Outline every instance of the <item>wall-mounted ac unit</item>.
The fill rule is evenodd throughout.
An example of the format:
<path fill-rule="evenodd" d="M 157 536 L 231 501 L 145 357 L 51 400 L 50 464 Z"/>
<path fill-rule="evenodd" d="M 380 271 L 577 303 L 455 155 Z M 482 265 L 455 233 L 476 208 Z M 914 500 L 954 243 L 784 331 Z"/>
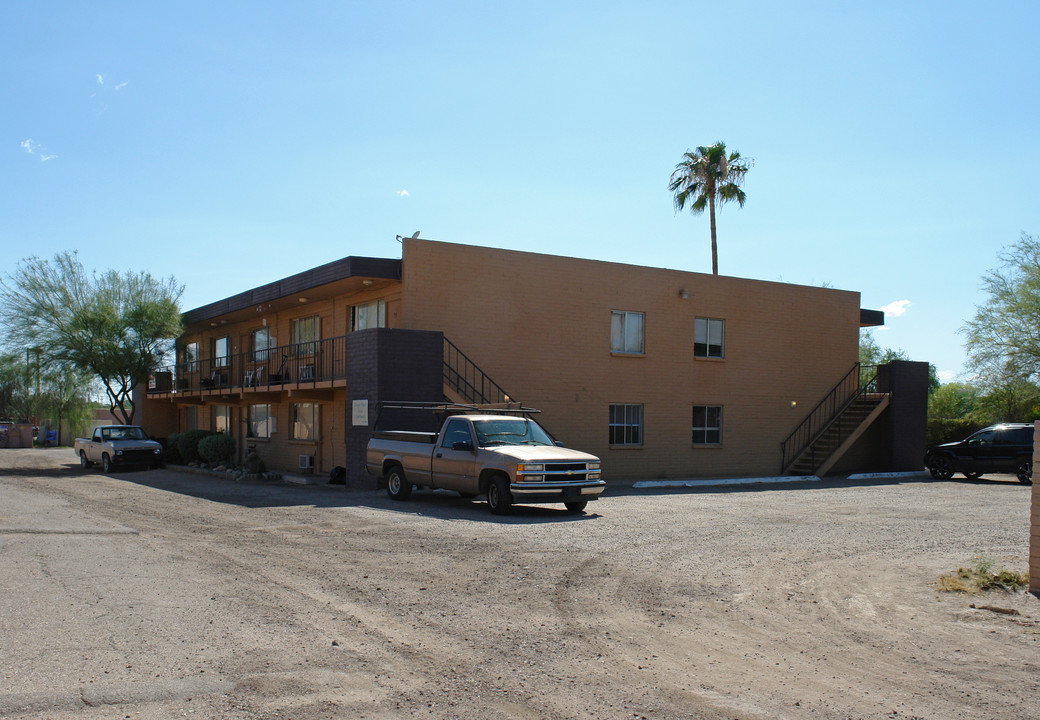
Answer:
<path fill-rule="evenodd" d="M 302 470 L 313 470 L 314 466 L 315 456 L 313 455 L 299 455 L 299 468 Z"/>

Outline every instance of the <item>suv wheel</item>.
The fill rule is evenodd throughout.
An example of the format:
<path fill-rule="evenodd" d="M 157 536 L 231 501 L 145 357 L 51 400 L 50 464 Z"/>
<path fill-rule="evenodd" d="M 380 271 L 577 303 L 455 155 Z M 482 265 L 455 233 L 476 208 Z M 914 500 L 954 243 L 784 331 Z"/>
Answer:
<path fill-rule="evenodd" d="M 940 455 L 932 458 L 928 467 L 933 478 L 939 480 L 949 480 L 954 474 L 953 466 L 950 458 L 944 455 Z"/>
<path fill-rule="evenodd" d="M 1020 483 L 1027 485 L 1032 485 L 1033 481 L 1032 474 L 1032 459 L 1022 459 L 1016 467 L 1016 474 Z"/>

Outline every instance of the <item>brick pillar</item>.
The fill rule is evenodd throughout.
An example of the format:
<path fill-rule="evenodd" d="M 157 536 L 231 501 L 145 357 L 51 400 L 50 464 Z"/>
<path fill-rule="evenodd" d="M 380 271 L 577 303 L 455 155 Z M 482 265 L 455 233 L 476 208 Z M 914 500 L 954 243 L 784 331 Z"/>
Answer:
<path fill-rule="evenodd" d="M 1029 556 L 1029 571 L 1030 579 L 1029 588 L 1030 592 L 1040 594 L 1040 491 L 1035 481 L 1037 473 L 1037 464 L 1040 459 L 1040 443 L 1036 442 L 1040 434 L 1040 420 L 1034 424 L 1034 444 L 1033 471 L 1034 483 L 1031 490 L 1031 498 Z"/>
<path fill-rule="evenodd" d="M 345 410 L 346 479 L 348 488 L 362 489 L 375 488 L 379 480 L 366 472 L 365 464 L 366 447 L 375 422 L 380 401 L 416 401 L 443 402 L 443 335 L 439 332 L 398 329 L 369 329 L 350 333 L 347 338 L 346 352 L 348 369 Z M 355 400 L 368 403 L 368 425 L 355 425 L 352 410 Z"/>

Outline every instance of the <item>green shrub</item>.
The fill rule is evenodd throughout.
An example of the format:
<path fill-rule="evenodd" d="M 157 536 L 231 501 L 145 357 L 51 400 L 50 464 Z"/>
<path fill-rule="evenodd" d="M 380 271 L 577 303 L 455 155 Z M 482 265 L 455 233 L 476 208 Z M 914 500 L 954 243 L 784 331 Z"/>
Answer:
<path fill-rule="evenodd" d="M 213 431 L 197 429 L 185 432 L 178 437 L 177 443 L 177 447 L 184 461 L 188 463 L 201 461 L 198 450 L 200 441 L 204 438 L 215 434 Z"/>
<path fill-rule="evenodd" d="M 262 458 L 254 452 L 251 452 L 246 459 L 246 468 L 249 473 L 262 473 L 266 471 L 266 466 Z"/>
<path fill-rule="evenodd" d="M 232 461 L 234 457 L 236 446 L 234 438 L 229 435 L 221 434 L 216 434 L 203 437 L 198 444 L 198 454 L 205 462 L 226 464 Z"/>
<path fill-rule="evenodd" d="M 983 426 L 971 419 L 931 419 L 927 421 L 926 438 L 926 445 L 930 447 L 935 445 L 962 440 Z"/>
<path fill-rule="evenodd" d="M 184 460 L 179 450 L 177 445 L 180 434 L 176 433 L 172 433 L 166 439 L 163 451 L 163 459 L 164 463 L 173 464 L 184 464 Z"/>

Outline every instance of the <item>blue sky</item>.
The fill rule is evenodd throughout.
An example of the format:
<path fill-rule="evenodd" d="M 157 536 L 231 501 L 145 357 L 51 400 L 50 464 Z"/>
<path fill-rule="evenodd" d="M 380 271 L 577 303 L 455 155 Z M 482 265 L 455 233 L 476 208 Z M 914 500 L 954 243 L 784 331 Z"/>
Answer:
<path fill-rule="evenodd" d="M 1022 232 L 1040 233 L 1038 99 L 1040 4 L 1025 2 L 794 2 L 486 3 L 358 2 L 82 3 L 37 1 L 0 5 L 0 57 L 5 69 L 0 131 L 0 275 L 13 272 L 20 258 L 77 249 L 86 267 L 145 270 L 183 282 L 185 310 L 346 255 L 399 257 L 398 234 L 458 242 L 710 273 L 708 218 L 674 212 L 667 178 L 686 149 L 720 140 L 756 162 L 745 183 L 746 207 L 725 206 L 718 217 L 721 274 L 858 290 L 864 307 L 890 311 L 877 342 L 934 363 L 946 380 L 963 371 L 964 349 L 958 330 L 981 300 L 980 277 Z"/>

